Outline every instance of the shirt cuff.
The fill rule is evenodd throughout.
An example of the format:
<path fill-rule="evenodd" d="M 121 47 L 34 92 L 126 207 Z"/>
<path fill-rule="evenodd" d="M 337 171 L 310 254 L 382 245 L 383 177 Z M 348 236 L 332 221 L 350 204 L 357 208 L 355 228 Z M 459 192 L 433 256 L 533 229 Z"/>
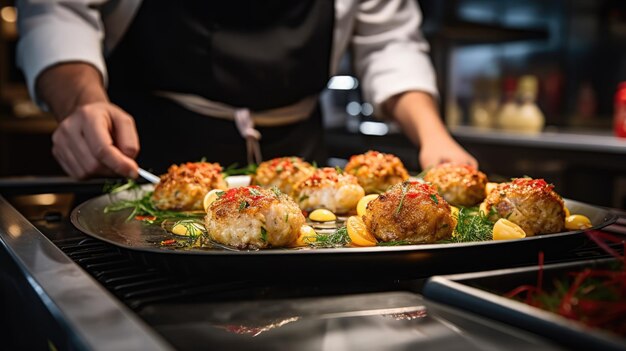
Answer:
<path fill-rule="evenodd" d="M 101 34 L 96 31 L 86 30 L 85 26 L 78 25 L 58 20 L 54 20 L 32 29 L 20 39 L 17 49 L 17 62 L 24 72 L 30 96 L 43 110 L 47 110 L 45 103 L 39 99 L 35 91 L 35 84 L 39 74 L 47 68 L 54 65 L 65 62 L 83 62 L 91 64 L 101 72 L 105 86 L 107 82 L 106 68 L 101 47 L 102 39 Z"/>

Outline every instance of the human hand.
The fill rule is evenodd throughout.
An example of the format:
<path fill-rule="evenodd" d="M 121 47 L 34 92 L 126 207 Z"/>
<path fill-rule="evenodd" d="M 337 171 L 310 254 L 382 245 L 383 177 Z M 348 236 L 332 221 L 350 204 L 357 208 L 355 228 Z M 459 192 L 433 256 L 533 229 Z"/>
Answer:
<path fill-rule="evenodd" d="M 132 117 L 117 106 L 108 102 L 96 102 L 83 105 L 74 110 L 71 114 L 62 120 L 52 136 L 53 146 L 52 153 L 66 172 L 71 176 L 78 179 L 83 179 L 98 175 L 104 176 L 117 175 L 127 177 L 136 178 L 138 166 L 134 160 L 139 151 L 139 141 L 134 121 Z"/>
<path fill-rule="evenodd" d="M 461 164 L 467 164 L 478 168 L 478 161 L 455 141 L 451 138 L 443 138 L 443 139 L 422 144 L 419 155 L 419 159 L 422 169 L 426 169 L 445 162 L 449 162 Z"/>

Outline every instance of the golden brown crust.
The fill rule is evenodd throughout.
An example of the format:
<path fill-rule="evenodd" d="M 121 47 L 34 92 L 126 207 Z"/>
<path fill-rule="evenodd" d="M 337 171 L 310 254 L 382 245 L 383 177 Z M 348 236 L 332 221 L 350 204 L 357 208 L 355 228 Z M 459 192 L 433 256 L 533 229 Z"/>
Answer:
<path fill-rule="evenodd" d="M 505 218 L 519 225 L 525 232 L 527 236 L 560 232 L 564 230 L 565 211 L 563 199 L 553 190 L 554 186 L 546 183 L 544 179 L 519 178 L 507 183 L 499 184 L 497 188 L 488 194 L 481 208 L 489 214 L 491 220 L 495 222 L 499 218 Z"/>
<path fill-rule="evenodd" d="M 368 203 L 366 213 L 363 218 L 368 230 L 377 238 L 382 241 L 405 241 L 411 243 L 431 243 L 450 238 L 456 225 L 456 220 L 453 216 L 449 205 L 430 185 L 423 183 L 406 181 L 396 185 L 375 199 Z"/>
<path fill-rule="evenodd" d="M 380 193 L 385 191 L 390 187 L 403 181 L 407 180 L 409 176 L 407 171 L 400 159 L 394 155 L 382 153 L 375 151 L 369 151 L 364 154 L 356 155 L 352 156 L 345 168 L 345 172 L 353 175 L 357 177 L 359 183 L 364 189 L 367 194 L 372 193 Z"/>
<path fill-rule="evenodd" d="M 259 165 L 253 178 L 253 183 L 265 188 L 269 188 L 276 186 L 284 193 L 291 196 L 293 191 L 293 187 L 299 182 L 303 180 L 313 173 L 315 169 L 312 165 L 298 157 L 282 157 L 263 162 Z"/>
<path fill-rule="evenodd" d="M 278 191 L 267 190 L 256 186 L 249 186 L 231 189 L 219 195 L 218 199 L 209 206 L 205 220 L 205 226 L 209 237 L 216 242 L 243 249 L 251 249 L 287 246 L 297 239 L 300 229 L 306 221 L 300 209 L 292 199 Z"/>
<path fill-rule="evenodd" d="M 171 165 L 168 172 L 160 177 L 160 181 L 156 186 L 152 198 L 155 205 L 158 209 L 165 210 L 185 210 L 187 211 L 203 209 L 203 199 L 207 192 L 213 189 L 227 189 L 227 185 L 221 173 L 222 169 L 220 165 L 216 163 L 200 162 L 190 162 L 179 165 Z"/>
<path fill-rule="evenodd" d="M 462 165 L 450 163 L 444 163 L 430 169 L 424 177 L 425 181 L 431 183 L 440 194 L 452 205 L 468 207 L 474 206 L 482 201 L 485 197 L 485 187 L 488 181 L 486 175 L 470 165 Z"/>

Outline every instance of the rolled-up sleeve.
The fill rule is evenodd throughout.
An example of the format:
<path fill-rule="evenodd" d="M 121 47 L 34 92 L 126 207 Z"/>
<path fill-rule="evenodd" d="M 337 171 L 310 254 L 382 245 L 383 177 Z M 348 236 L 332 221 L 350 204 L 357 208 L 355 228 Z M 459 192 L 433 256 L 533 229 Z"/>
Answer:
<path fill-rule="evenodd" d="M 101 1 L 72 0 L 66 1 L 42 0 L 22 0 L 17 2 L 18 10 L 18 28 L 20 37 L 17 48 L 17 64 L 23 70 L 31 96 L 41 107 L 46 107 L 36 96 L 35 89 L 36 79 L 42 71 L 51 66 L 65 62 L 83 62 L 91 64 L 99 70 L 106 82 L 106 70 L 102 50 L 103 28 L 99 12 L 96 8 Z"/>
<path fill-rule="evenodd" d="M 420 31 L 421 13 L 414 0 L 367 0 L 360 3 L 355 22 L 355 31 L 352 41 L 352 48 L 356 72 L 360 78 L 365 99 L 373 103 L 378 115 L 382 115 L 381 104 L 394 95 L 412 90 L 423 91 L 433 95 L 437 95 L 436 77 L 428 53 L 429 47 Z"/>

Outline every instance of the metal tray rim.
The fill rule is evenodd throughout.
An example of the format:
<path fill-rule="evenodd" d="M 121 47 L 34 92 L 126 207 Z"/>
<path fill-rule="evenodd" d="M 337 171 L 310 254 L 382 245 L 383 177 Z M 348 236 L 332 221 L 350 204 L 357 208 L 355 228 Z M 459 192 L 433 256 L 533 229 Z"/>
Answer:
<path fill-rule="evenodd" d="M 81 211 L 88 207 L 93 205 L 95 201 L 103 201 L 109 194 L 105 194 L 82 203 L 73 210 L 70 217 L 72 224 L 82 232 L 95 238 L 128 250 L 156 253 L 162 253 L 183 255 L 240 256 L 263 256 L 286 255 L 304 255 L 349 254 L 373 254 L 423 252 L 434 250 L 439 251 L 457 250 L 469 247 L 490 247 L 495 245 L 499 247 L 514 246 L 520 242 L 529 243 L 557 240 L 563 237 L 579 236 L 584 235 L 584 231 L 571 231 L 530 237 L 516 240 L 471 242 L 461 243 L 429 244 L 367 247 L 311 248 L 281 248 L 258 250 L 205 250 L 199 249 L 175 250 L 164 248 L 131 246 L 102 236 L 81 224 Z M 596 230 L 614 223 L 618 216 L 602 208 L 573 200 L 565 199 L 566 204 L 582 206 L 599 211 L 603 218 L 602 222 L 587 230 Z"/>

